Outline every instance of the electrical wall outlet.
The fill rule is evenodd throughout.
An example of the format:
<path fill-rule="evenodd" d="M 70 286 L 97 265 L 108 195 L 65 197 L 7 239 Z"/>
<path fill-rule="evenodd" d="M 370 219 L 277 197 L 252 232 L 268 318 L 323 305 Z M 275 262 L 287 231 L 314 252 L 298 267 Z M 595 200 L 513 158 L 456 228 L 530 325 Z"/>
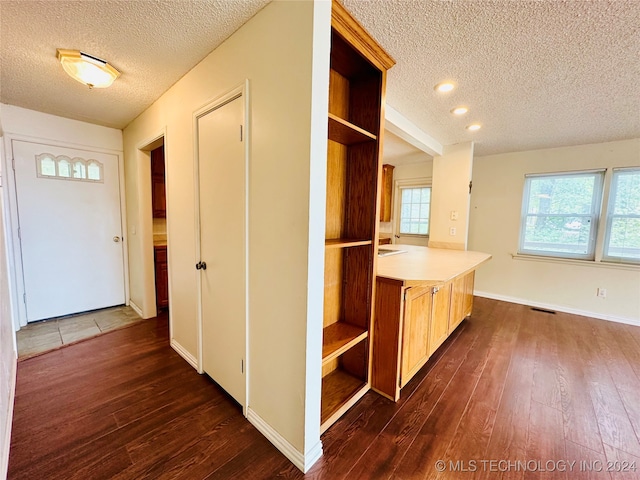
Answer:
<path fill-rule="evenodd" d="M 450 227 L 449 234 L 451 236 L 455 236 L 456 234 L 456 227 Z"/>
<path fill-rule="evenodd" d="M 599 288 L 601 287 L 597 288 L 597 296 L 601 298 L 606 298 L 607 296 L 607 292 L 606 288 Z"/>
<path fill-rule="evenodd" d="M 454 221 L 458 220 L 458 211 L 451 211 L 450 214 L 450 218 L 453 222 Z"/>

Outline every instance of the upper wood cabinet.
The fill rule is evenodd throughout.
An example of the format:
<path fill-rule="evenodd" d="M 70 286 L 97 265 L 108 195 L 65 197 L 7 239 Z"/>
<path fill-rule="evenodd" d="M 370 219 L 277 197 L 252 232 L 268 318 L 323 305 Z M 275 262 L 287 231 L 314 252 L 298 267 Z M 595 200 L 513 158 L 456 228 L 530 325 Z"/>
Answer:
<path fill-rule="evenodd" d="M 165 169 L 164 146 L 161 146 L 151 151 L 151 180 L 152 202 L 153 218 L 166 218 L 166 201 L 165 178 Z"/>
<path fill-rule="evenodd" d="M 338 2 L 332 4 L 332 19 L 328 127 L 325 251 L 325 269 L 321 432 L 332 424 L 370 388 L 370 336 L 375 262 L 377 254 L 377 231 L 378 225 L 380 160 L 382 148 L 379 140 L 384 118 L 382 105 L 386 81 L 386 70 L 395 63 Z"/>
<path fill-rule="evenodd" d="M 380 207 L 380 222 L 390 222 L 392 217 L 392 207 L 393 185 L 393 171 L 395 167 L 392 165 L 384 164 L 382 170 L 381 196 Z"/>

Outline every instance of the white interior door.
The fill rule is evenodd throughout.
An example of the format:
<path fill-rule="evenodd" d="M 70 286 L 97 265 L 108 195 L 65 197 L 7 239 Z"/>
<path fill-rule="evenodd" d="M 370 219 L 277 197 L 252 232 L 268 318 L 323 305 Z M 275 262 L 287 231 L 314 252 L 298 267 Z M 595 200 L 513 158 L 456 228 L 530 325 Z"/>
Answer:
<path fill-rule="evenodd" d="M 12 144 L 15 166 L 15 178 L 27 321 L 33 321 L 123 304 L 125 295 L 118 156 L 109 154 L 13 140 Z"/>
<path fill-rule="evenodd" d="M 246 192 L 244 143 L 242 137 L 244 101 L 241 95 L 217 107 L 198 118 L 198 156 L 200 231 L 200 261 L 207 266 L 201 270 L 202 330 L 202 363 L 204 371 L 241 404 L 245 405 L 246 386 L 245 375 L 246 325 Z"/>

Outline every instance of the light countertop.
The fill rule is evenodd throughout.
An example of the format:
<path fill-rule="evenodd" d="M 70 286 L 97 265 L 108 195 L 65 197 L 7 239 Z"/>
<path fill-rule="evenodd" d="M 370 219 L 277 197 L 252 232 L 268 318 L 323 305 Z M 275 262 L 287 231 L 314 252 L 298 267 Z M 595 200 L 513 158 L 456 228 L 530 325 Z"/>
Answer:
<path fill-rule="evenodd" d="M 438 285 L 476 269 L 491 258 L 490 254 L 472 251 L 441 249 L 409 245 L 394 244 L 381 246 L 380 248 L 395 250 L 406 250 L 408 253 L 395 254 L 387 256 L 378 256 L 377 261 L 377 276 L 401 281 L 407 286 L 418 284 L 429 284 Z"/>

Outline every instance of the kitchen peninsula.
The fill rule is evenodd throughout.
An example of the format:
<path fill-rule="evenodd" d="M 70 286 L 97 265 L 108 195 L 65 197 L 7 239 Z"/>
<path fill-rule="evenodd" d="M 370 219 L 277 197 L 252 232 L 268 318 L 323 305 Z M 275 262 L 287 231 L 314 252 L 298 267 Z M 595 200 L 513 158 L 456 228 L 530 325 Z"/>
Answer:
<path fill-rule="evenodd" d="M 465 318 L 471 314 L 473 302 L 473 289 L 475 270 L 482 264 L 490 259 L 491 255 L 480 252 L 440 249 L 407 245 L 385 245 L 384 250 L 396 250 L 404 253 L 382 255 L 378 258 L 375 301 L 375 314 L 373 338 L 372 373 L 372 389 L 395 401 L 399 400 L 401 388 L 410 380 L 461 322 Z"/>

